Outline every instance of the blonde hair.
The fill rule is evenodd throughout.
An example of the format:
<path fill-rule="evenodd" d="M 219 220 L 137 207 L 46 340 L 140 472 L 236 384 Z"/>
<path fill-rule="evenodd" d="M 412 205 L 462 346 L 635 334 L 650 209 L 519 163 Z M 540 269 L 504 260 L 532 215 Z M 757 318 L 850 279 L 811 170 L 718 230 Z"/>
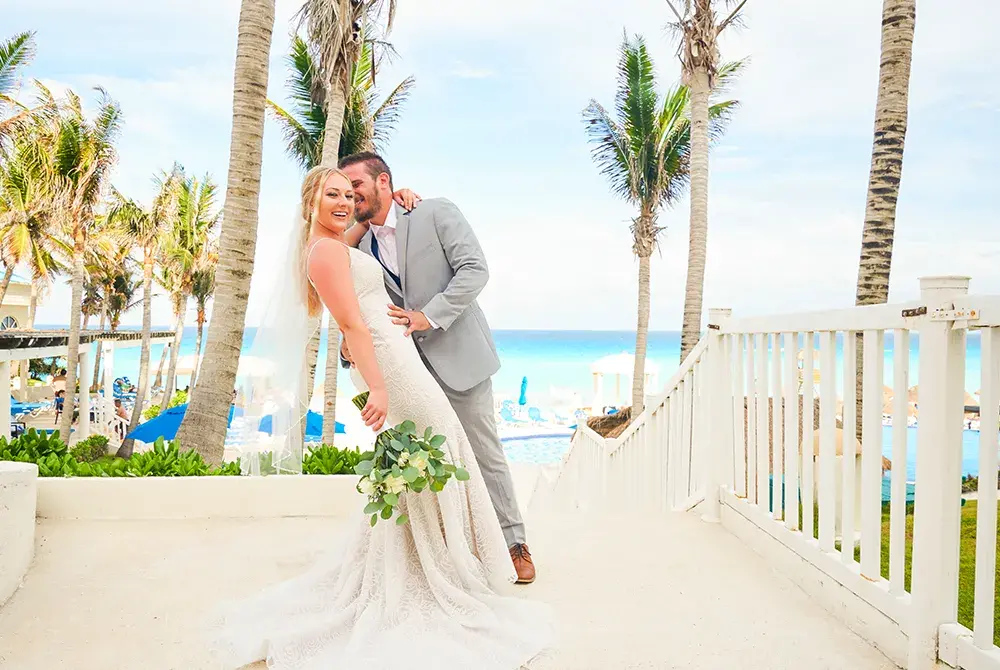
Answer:
<path fill-rule="evenodd" d="M 306 258 L 306 251 L 311 235 L 312 228 L 319 215 L 319 206 L 322 196 L 322 188 L 331 175 L 337 174 L 350 183 L 350 178 L 342 171 L 336 167 L 318 166 L 311 169 L 306 175 L 303 181 L 301 191 L 301 208 L 304 224 L 302 232 L 300 253 L 301 257 L 300 267 L 301 277 L 305 290 L 307 307 L 309 315 L 313 317 L 318 316 L 322 313 L 323 305 L 317 291 L 309 279 L 308 272 L 308 258 Z"/>

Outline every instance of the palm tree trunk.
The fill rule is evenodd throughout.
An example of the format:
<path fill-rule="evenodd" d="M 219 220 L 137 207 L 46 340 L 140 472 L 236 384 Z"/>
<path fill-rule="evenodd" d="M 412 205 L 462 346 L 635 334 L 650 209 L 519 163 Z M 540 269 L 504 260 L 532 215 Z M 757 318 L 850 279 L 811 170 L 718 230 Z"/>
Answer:
<path fill-rule="evenodd" d="M 161 358 L 158 367 L 156 377 L 153 384 L 153 388 L 161 388 L 163 381 L 163 373 L 170 350 L 170 344 L 168 343 L 164 345 L 161 355 Z"/>
<path fill-rule="evenodd" d="M 102 357 L 102 347 L 98 346 L 96 352 L 92 379 L 93 381 L 91 391 L 95 392 L 99 390 L 100 386 L 99 374 Z M 108 314 L 108 302 L 106 298 L 103 302 L 100 321 L 100 331 L 104 331 Z"/>
<path fill-rule="evenodd" d="M 147 246 L 144 250 L 143 259 L 143 318 L 139 376 L 135 401 L 126 435 L 136 429 L 141 421 L 148 385 L 151 339 L 151 310 L 153 294 L 153 271 L 154 261 L 152 248 Z M 134 439 L 125 439 L 119 449 L 116 455 L 123 458 L 131 457 L 134 447 Z"/>
<path fill-rule="evenodd" d="M 856 305 L 885 304 L 888 300 L 896 209 L 901 179 L 905 140 L 908 118 L 908 95 L 916 12 L 915 0 L 883 0 L 881 55 L 871 164 L 859 264 L 856 298 Z M 859 333 L 857 351 L 856 409 L 858 418 L 862 416 L 863 362 L 862 339 Z M 857 435 L 860 440 L 862 421 L 858 420 Z"/>
<path fill-rule="evenodd" d="M 690 214 L 688 265 L 682 328 L 680 358 L 682 363 L 700 340 L 707 247 L 709 160 L 709 142 L 708 135 L 710 87 L 708 73 L 700 68 L 693 73 L 690 84 L 691 103 Z"/>
<path fill-rule="evenodd" d="M 60 427 L 61 436 L 65 442 L 69 444 L 75 408 L 78 369 L 84 276 L 84 258 L 86 239 L 82 222 L 77 222 L 74 231 L 74 244 L 69 333 L 68 342 L 66 391 Z"/>
<path fill-rule="evenodd" d="M 636 342 L 634 360 L 632 394 L 631 421 L 635 421 L 644 408 L 644 396 L 645 366 L 650 309 L 650 256 L 644 254 L 639 256 L 637 320 Z"/>
<path fill-rule="evenodd" d="M 1 307 L 14 273 L 14 264 L 10 262 L 7 266 L 2 283 L 0 286 L 0 305 Z"/>
<path fill-rule="evenodd" d="M 189 387 L 192 392 L 196 385 L 201 362 L 201 352 L 205 319 L 205 311 L 203 307 L 199 307 L 197 318 L 197 330 L 196 343 L 194 355 L 194 363 Z"/>
<path fill-rule="evenodd" d="M 165 411 L 169 406 L 170 400 L 176 391 L 176 371 L 179 351 L 183 334 L 185 311 L 184 306 L 179 301 L 175 306 L 176 320 L 174 338 L 172 342 L 170 359 L 161 408 Z"/>
<path fill-rule="evenodd" d="M 330 316 L 327 334 L 327 353 L 324 383 L 324 401 L 322 443 L 329 445 L 334 445 L 336 420 L 336 401 L 338 389 L 338 377 L 341 341 L 339 328 Z M 339 157 L 339 148 L 346 102 L 346 93 L 343 86 L 343 78 L 336 72 L 330 89 L 331 93 L 328 102 L 322 157 L 322 165 L 336 166 Z"/>
<path fill-rule="evenodd" d="M 269 57 L 274 20 L 275 0 L 242 0 L 234 79 L 233 118 L 228 180 L 220 239 L 220 248 L 215 304 L 206 342 L 204 382 L 195 390 L 176 437 L 185 447 L 197 450 L 209 464 L 221 465 L 233 391 L 243 339 L 244 326 L 256 245 L 262 150 Z"/>
<path fill-rule="evenodd" d="M 38 301 L 38 289 L 36 283 L 32 281 L 30 294 L 29 307 L 26 328 L 29 330 L 33 330 Z M 28 381 L 30 369 L 30 360 L 26 360 L 21 362 L 19 373 L 21 396 L 22 402 L 28 400 Z"/>

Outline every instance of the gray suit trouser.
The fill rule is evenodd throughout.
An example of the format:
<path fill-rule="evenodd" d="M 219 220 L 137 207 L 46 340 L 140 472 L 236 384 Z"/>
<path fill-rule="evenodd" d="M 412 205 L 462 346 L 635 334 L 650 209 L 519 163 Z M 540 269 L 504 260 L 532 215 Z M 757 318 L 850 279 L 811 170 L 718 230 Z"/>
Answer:
<path fill-rule="evenodd" d="M 526 541 L 524 525 L 516 499 L 512 477 L 497 431 L 494 413 L 492 382 L 489 378 L 468 390 L 459 392 L 451 389 L 439 379 L 433 369 L 427 366 L 448 398 L 467 434 L 502 528 L 503 533 L 509 547 Z"/>

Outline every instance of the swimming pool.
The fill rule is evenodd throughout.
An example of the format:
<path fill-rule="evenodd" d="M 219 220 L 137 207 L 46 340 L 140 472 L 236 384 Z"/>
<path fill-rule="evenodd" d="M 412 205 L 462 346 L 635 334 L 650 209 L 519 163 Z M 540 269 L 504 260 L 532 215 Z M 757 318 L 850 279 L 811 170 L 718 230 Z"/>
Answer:
<path fill-rule="evenodd" d="M 504 451 L 508 459 L 513 463 L 548 464 L 560 462 L 570 445 L 571 435 L 567 433 L 559 435 L 523 436 L 501 438 Z"/>

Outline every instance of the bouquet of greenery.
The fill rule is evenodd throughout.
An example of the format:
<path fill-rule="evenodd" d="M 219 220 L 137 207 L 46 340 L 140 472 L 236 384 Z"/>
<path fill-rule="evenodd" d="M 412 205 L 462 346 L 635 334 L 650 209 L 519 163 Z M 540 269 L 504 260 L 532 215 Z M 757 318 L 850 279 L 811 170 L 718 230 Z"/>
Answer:
<path fill-rule="evenodd" d="M 401 494 L 406 491 L 420 492 L 427 488 L 436 493 L 441 491 L 452 476 L 459 481 L 469 480 L 469 475 L 466 470 L 445 460 L 445 454 L 440 448 L 446 441 L 445 436 L 433 434 L 432 428 L 428 426 L 422 435 L 417 434 L 415 424 L 411 421 L 406 421 L 394 427 L 387 429 L 378 434 L 372 451 L 364 452 L 354 470 L 361 478 L 356 489 L 369 498 L 363 513 L 371 515 L 370 523 L 374 527 L 379 519 L 388 520 L 396 513 Z M 360 410 L 365 407 L 368 397 L 368 391 L 352 398 L 353 404 Z M 408 522 L 408 515 L 399 513 L 396 517 L 396 522 L 399 526 Z"/>

